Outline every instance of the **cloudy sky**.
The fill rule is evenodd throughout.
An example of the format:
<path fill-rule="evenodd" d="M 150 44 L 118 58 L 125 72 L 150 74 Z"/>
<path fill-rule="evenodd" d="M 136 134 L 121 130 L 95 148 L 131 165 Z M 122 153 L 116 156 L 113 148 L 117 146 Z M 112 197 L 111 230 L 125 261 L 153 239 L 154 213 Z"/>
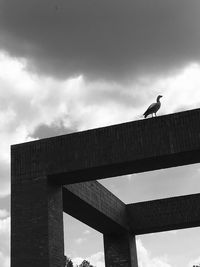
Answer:
<path fill-rule="evenodd" d="M 9 267 L 10 182 L 10 145 L 46 137 L 113 124 L 140 119 L 147 106 L 153 102 L 158 94 L 163 94 L 162 105 L 159 115 L 200 107 L 200 0 L 60 0 L 0 0 L 0 136 L 1 140 L 0 161 L 0 259 L 2 267 Z M 104 180 L 100 182 L 127 203 L 200 192 L 200 164 L 185 167 Z M 137 245 L 140 267 L 187 267 L 200 263 L 200 253 L 198 249 L 200 240 L 200 228 L 137 236 Z M 64 214 L 66 254 L 77 262 L 86 257 L 98 267 L 104 267 L 102 235 Z"/>

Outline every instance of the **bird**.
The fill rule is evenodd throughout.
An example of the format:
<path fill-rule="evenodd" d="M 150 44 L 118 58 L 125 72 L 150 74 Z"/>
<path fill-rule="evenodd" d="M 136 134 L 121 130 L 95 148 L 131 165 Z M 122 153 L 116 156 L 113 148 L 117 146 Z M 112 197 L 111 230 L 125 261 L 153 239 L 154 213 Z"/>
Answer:
<path fill-rule="evenodd" d="M 157 111 L 160 109 L 161 105 L 160 98 L 164 96 L 160 95 L 158 95 L 157 100 L 157 102 L 156 103 L 152 103 L 144 113 L 145 114 L 143 114 L 145 118 L 149 115 L 152 114 L 152 118 L 154 113 L 155 115 L 156 116 Z"/>

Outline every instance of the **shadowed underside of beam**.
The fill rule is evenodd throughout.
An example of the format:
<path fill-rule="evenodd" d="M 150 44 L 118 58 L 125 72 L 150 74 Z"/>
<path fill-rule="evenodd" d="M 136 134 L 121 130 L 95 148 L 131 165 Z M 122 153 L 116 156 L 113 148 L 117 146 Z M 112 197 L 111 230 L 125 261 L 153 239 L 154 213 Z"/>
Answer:
<path fill-rule="evenodd" d="M 74 217 L 79 220 L 100 232 L 105 234 L 108 233 L 115 233 L 124 232 L 128 230 L 128 226 L 126 212 L 126 205 L 98 182 L 94 181 L 91 182 L 79 183 L 71 185 L 63 186 L 63 211 Z"/>
<path fill-rule="evenodd" d="M 112 126 L 45 139 L 28 143 L 12 146 L 12 170 L 19 182 L 22 176 L 37 177 L 42 175 L 46 175 L 54 182 L 60 184 L 67 184 L 92 180 L 101 179 L 107 177 L 123 175 L 131 173 L 141 172 L 158 169 L 178 166 L 200 162 L 200 109 L 167 115 L 149 119 L 130 122 Z"/>
<path fill-rule="evenodd" d="M 126 205 L 97 181 L 91 181 L 93 182 L 88 182 L 64 186 L 63 189 L 63 210 L 67 213 L 93 228 L 105 234 L 110 233 L 116 233 L 128 231 L 136 234 L 142 234 L 165 231 L 194 227 L 200 226 L 200 194 L 196 194 L 163 199 L 130 204 Z"/>
<path fill-rule="evenodd" d="M 135 234 L 143 234 L 164 231 L 174 230 L 200 226 L 200 194 L 189 195 L 169 198 L 138 203 L 132 204 L 127 205 L 127 210 L 129 217 L 130 226 L 132 230 Z"/>

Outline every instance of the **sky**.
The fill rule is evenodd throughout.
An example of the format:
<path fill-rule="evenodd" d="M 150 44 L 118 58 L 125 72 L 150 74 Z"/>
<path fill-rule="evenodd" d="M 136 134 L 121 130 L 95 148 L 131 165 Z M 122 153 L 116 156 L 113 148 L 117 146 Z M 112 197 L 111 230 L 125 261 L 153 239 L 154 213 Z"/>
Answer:
<path fill-rule="evenodd" d="M 42 138 L 135 120 L 143 119 L 143 113 L 159 94 L 163 95 L 158 116 L 200 107 L 200 0 L 194 0 L 88 0 L 0 0 L 0 136 L 1 140 L 0 161 L 0 259 L 1 267 L 9 267 L 10 240 L 10 145 Z M 126 203 L 196 193 L 200 192 L 200 164 L 184 167 L 119 177 L 100 181 L 105 186 Z M 137 248 L 140 267 L 189 267 L 200 262 L 199 242 L 200 238 L 200 228 L 137 236 Z M 78 263 L 87 257 L 96 267 L 104 267 L 104 260 L 102 235 L 64 213 L 65 237 L 65 253 Z"/>

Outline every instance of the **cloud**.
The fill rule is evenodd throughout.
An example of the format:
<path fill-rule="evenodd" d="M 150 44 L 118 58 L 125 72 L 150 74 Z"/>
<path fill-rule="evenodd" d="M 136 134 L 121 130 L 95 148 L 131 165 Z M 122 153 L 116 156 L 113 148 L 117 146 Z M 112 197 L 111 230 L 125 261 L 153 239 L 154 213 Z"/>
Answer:
<path fill-rule="evenodd" d="M 65 103 L 58 97 L 63 97 L 63 94 L 53 95 L 53 89 L 58 83 L 55 81 L 50 82 L 49 79 L 41 79 L 35 75 L 32 75 L 25 70 L 26 61 L 9 57 L 7 54 L 0 52 L 0 130 L 1 145 L 0 158 L 0 197 L 7 196 L 10 192 L 10 145 L 27 141 L 32 139 L 31 134 L 35 129 L 39 134 L 42 129 L 38 127 L 42 124 L 47 125 L 49 128 L 56 120 L 56 128 L 58 124 L 59 131 L 63 130 L 64 126 L 63 125 L 64 123 L 68 125 L 65 118 Z"/>
<path fill-rule="evenodd" d="M 75 239 L 75 243 L 79 245 L 86 241 L 86 239 L 84 238 L 80 238 L 82 237 Z"/>
<path fill-rule="evenodd" d="M 7 255 L 6 257 L 1 251 L 0 254 L 0 258 L 1 266 L 4 267 L 10 267 L 10 259 Z"/>
<path fill-rule="evenodd" d="M 196 266 L 200 266 L 200 257 L 199 257 L 195 259 L 193 259 L 189 262 L 187 266 L 190 267 Z"/>
<path fill-rule="evenodd" d="M 160 93 L 164 95 L 161 109 L 158 114 L 165 114 L 182 109 L 199 107 L 200 103 L 200 92 L 198 89 L 200 86 L 200 64 L 192 64 L 181 70 L 175 75 L 163 78 L 148 78 L 139 79 L 131 82 L 125 86 L 116 82 L 96 81 L 90 81 L 81 76 L 62 81 L 54 78 L 46 77 L 30 73 L 27 69 L 27 60 L 20 58 L 13 58 L 0 50 L 0 137 L 3 141 L 1 145 L 0 158 L 0 167 L 1 183 L 0 196 L 4 196 L 10 193 L 9 179 L 10 173 L 10 145 L 35 139 L 53 136 L 62 134 L 129 121 L 142 118 L 142 115 L 147 106 L 154 101 L 156 95 Z"/>
<path fill-rule="evenodd" d="M 146 76 L 146 74 L 162 74 L 170 71 L 174 71 L 191 62 L 200 61 L 200 37 L 199 33 L 200 17 L 200 2 L 196 0 L 170 0 L 166 1 L 154 0 L 148 1 L 144 0 L 124 1 L 107 0 L 96 1 L 86 0 L 82 1 L 78 0 L 58 0 L 44 1 L 34 0 L 30 1 L 22 0 L 15 1 L 9 0 L 0 0 L 0 7 L 0 47 L 15 56 L 28 58 L 28 67 L 38 73 L 63 78 L 82 75 L 94 79 L 113 80 L 130 79 L 130 77 Z"/>
<path fill-rule="evenodd" d="M 10 265 L 10 217 L 8 217 L 4 219 L 0 219 L 0 258 L 1 266 L 4 267 L 9 267 Z"/>
<path fill-rule="evenodd" d="M 89 262 L 96 267 L 103 267 L 105 266 L 104 261 L 104 253 L 102 252 L 96 252 L 98 253 L 94 254 L 88 258 Z"/>
<path fill-rule="evenodd" d="M 10 212 L 10 195 L 6 194 L 6 196 L 0 198 L 0 209 L 2 210 L 6 210 L 7 213 L 7 210 L 9 214 Z"/>
<path fill-rule="evenodd" d="M 96 81 L 90 81 L 81 76 L 62 81 L 54 78 L 46 77 L 30 73 L 27 69 L 27 60 L 20 58 L 13 58 L 0 51 L 0 136 L 3 141 L 1 145 L 0 158 L 0 167 L 1 183 L 0 196 L 4 196 L 10 193 L 9 179 L 10 175 L 10 145 L 35 139 L 47 137 L 114 124 L 142 118 L 142 115 L 147 106 L 154 101 L 156 95 L 160 93 L 164 95 L 161 108 L 158 114 L 166 114 L 175 111 L 190 108 L 195 108 L 200 106 L 200 92 L 198 89 L 200 86 L 200 64 L 192 64 L 181 70 L 175 75 L 163 78 L 143 78 L 131 82 L 125 86 L 116 82 Z"/>
<path fill-rule="evenodd" d="M 4 209 L 0 209 L 0 218 L 3 218 L 8 216 L 9 214 L 9 212 L 8 211 Z"/>
<path fill-rule="evenodd" d="M 10 194 L 10 178 L 9 180 L 10 174 L 10 166 L 8 161 L 1 158 L 5 155 L 2 155 L 0 151 L 0 199 Z M 1 133 L 0 135 L 1 137 Z"/>
<path fill-rule="evenodd" d="M 72 261 L 75 266 L 78 265 L 80 265 L 83 261 L 84 259 L 80 257 L 74 257 L 76 258 L 72 258 Z"/>
<path fill-rule="evenodd" d="M 172 266 L 168 261 L 167 257 L 166 256 L 162 257 L 152 257 L 150 252 L 145 248 L 140 239 L 137 239 L 137 249 L 138 261 L 138 265 L 141 267 L 172 267 Z"/>
<path fill-rule="evenodd" d="M 62 119 L 61 121 L 57 120 L 59 121 L 53 121 L 50 125 L 44 124 L 42 124 L 38 125 L 30 135 L 33 138 L 39 139 L 44 138 L 66 134 L 73 132 L 77 131 L 76 130 L 72 128 L 66 128 L 64 125 Z"/>
<path fill-rule="evenodd" d="M 91 231 L 87 229 L 83 232 L 85 235 L 89 235 L 91 232 Z"/>

